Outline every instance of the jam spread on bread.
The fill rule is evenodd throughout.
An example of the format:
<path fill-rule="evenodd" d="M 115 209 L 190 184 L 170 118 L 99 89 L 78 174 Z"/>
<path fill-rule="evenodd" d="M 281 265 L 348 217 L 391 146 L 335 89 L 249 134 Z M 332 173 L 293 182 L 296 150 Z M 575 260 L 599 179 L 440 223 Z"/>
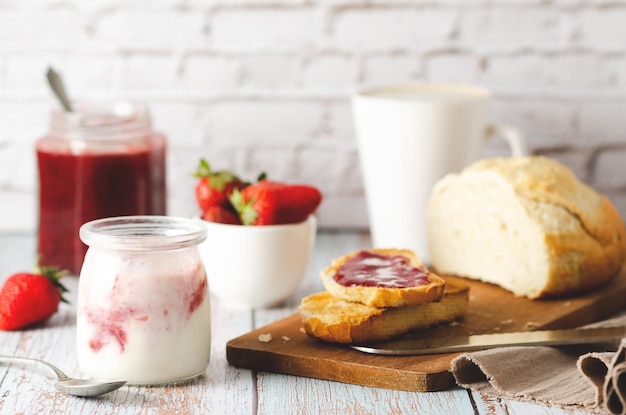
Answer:
<path fill-rule="evenodd" d="M 420 286 L 429 284 L 430 282 L 427 269 L 423 267 L 414 267 L 410 265 L 409 261 L 406 257 L 399 255 L 382 255 L 374 252 L 366 251 L 361 251 L 349 259 L 339 267 L 334 277 L 337 283 L 347 287 L 354 286 L 368 286 L 390 288 L 403 288 Z"/>

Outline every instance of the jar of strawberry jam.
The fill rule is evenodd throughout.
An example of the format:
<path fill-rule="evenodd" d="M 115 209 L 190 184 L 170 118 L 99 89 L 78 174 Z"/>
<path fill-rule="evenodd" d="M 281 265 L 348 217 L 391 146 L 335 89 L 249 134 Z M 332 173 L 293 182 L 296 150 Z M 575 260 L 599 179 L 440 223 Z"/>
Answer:
<path fill-rule="evenodd" d="M 166 211 L 166 187 L 165 174 L 166 136 L 152 130 L 151 119 L 146 106 L 125 102 L 110 103 L 79 103 L 73 113 L 55 109 L 51 115 L 49 133 L 36 142 L 39 178 L 39 206 L 38 253 L 41 265 L 54 265 L 66 269 L 73 275 L 78 275 L 87 248 L 79 238 L 79 229 L 82 224 L 95 219 L 122 215 L 163 215 Z"/>

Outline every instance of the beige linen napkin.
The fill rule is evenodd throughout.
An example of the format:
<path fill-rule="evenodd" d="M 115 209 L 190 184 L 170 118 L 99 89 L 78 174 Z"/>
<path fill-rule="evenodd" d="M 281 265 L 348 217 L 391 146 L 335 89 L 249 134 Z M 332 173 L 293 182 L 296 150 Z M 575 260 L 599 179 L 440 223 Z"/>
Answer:
<path fill-rule="evenodd" d="M 615 345 L 607 346 L 606 350 L 591 350 L 580 347 L 511 347 L 494 349 L 460 355 L 451 362 L 451 371 L 458 385 L 484 394 L 502 396 L 514 399 L 535 402 L 555 406 L 575 408 L 583 408 L 596 412 L 611 413 L 625 415 L 626 377 L 626 338 L 621 344 L 619 351 L 615 352 Z M 614 318 L 584 327 L 599 327 L 626 326 L 626 313 Z"/>

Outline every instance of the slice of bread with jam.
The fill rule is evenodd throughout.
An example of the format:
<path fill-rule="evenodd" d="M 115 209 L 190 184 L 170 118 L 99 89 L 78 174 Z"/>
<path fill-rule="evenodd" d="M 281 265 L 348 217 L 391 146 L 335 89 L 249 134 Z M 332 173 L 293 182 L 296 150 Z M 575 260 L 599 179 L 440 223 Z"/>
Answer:
<path fill-rule="evenodd" d="M 375 307 L 395 307 L 428 303 L 440 300 L 443 296 L 445 280 L 427 269 L 418 256 L 410 250 L 388 249 L 370 249 L 357 251 L 343 256 L 333 261 L 332 265 L 323 270 L 320 276 L 325 287 L 333 296 L 349 301 L 356 302 Z"/>

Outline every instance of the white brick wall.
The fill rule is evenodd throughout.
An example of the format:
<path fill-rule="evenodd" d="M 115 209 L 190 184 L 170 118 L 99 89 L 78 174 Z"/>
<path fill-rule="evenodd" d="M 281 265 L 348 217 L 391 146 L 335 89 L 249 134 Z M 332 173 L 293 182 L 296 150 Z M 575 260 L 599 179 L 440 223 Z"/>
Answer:
<path fill-rule="evenodd" d="M 395 82 L 422 81 L 472 82 L 492 89 L 494 96 L 492 111 L 495 121 L 515 125 L 526 133 L 531 151 L 563 160 L 584 180 L 611 196 L 626 217 L 626 4 L 625 0 L 414 0 L 88 0 L 7 0 L 0 2 L 0 229 L 34 229 L 36 210 L 36 171 L 33 142 L 47 130 L 48 112 L 55 103 L 45 83 L 45 70 L 50 64 L 63 73 L 73 99 L 129 98 L 149 102 L 157 129 L 164 131 L 170 139 L 168 170 L 170 213 L 188 216 L 195 211 L 192 173 L 201 155 L 217 167 L 235 169 L 250 179 L 263 169 L 276 179 L 315 183 L 325 194 L 320 223 L 329 226 L 362 226 L 367 222 L 348 97 L 362 86 Z M 487 156 L 507 153 L 502 141 L 493 140 L 484 151 Z"/>

